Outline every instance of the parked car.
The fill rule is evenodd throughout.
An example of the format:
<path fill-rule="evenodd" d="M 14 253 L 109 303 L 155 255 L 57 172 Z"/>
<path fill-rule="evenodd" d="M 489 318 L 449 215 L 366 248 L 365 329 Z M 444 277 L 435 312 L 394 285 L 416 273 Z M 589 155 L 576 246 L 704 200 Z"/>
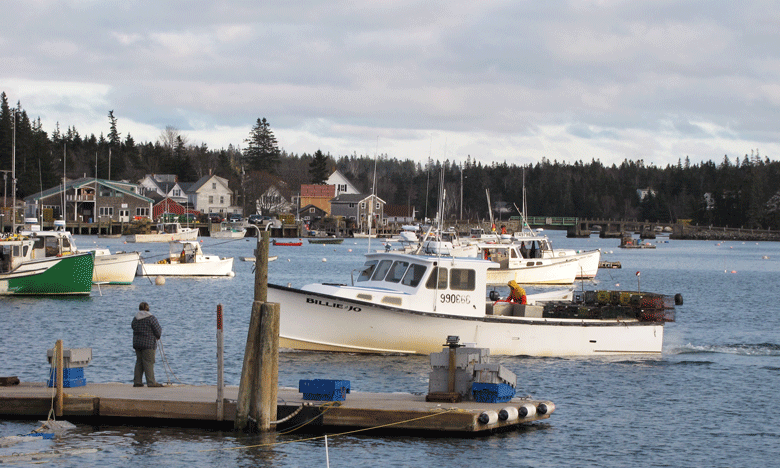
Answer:
<path fill-rule="evenodd" d="M 239 222 L 242 220 L 242 216 L 239 214 L 233 213 L 228 216 L 228 221 L 233 222 Z"/>
<path fill-rule="evenodd" d="M 263 216 L 258 214 L 254 214 L 249 216 L 248 221 L 249 223 L 254 224 L 261 224 Z"/>
<path fill-rule="evenodd" d="M 222 216 L 220 214 L 216 213 L 209 213 L 208 217 L 210 222 L 213 223 L 220 223 L 224 220 Z"/>

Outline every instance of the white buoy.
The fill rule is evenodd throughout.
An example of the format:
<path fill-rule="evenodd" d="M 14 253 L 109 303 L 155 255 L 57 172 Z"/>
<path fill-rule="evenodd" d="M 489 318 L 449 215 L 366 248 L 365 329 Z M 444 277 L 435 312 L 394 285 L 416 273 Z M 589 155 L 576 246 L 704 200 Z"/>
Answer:
<path fill-rule="evenodd" d="M 518 419 L 519 413 L 517 407 L 505 407 L 500 410 L 498 414 L 499 420 L 510 422 Z"/>
<path fill-rule="evenodd" d="M 478 421 L 482 424 L 495 424 L 498 420 L 498 413 L 492 410 L 488 410 L 480 414 Z"/>
<path fill-rule="evenodd" d="M 155 284 L 159 286 L 161 286 L 165 284 L 165 278 L 162 276 L 157 276 L 155 279 Z"/>
<path fill-rule="evenodd" d="M 322 258 L 322 262 L 327 262 L 327 259 L 326 258 Z"/>
<path fill-rule="evenodd" d="M 536 408 L 533 404 L 527 403 L 522 405 L 518 408 L 519 417 L 524 417 L 522 418 L 535 416 L 536 412 Z"/>
<path fill-rule="evenodd" d="M 236 274 L 232 271 L 230 272 L 229 272 L 227 276 L 230 277 L 234 277 L 235 275 Z"/>

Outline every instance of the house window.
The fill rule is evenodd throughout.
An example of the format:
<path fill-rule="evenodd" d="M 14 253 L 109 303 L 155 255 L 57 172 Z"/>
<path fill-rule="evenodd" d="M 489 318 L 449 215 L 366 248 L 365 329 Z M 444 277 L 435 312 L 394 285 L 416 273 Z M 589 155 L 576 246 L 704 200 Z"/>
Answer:
<path fill-rule="evenodd" d="M 355 206 L 355 204 L 353 203 L 349 203 L 349 208 L 354 208 Z"/>
<path fill-rule="evenodd" d="M 224 205 L 224 196 L 220 196 L 220 204 Z"/>
<path fill-rule="evenodd" d="M 375 208 L 377 211 L 380 210 L 380 205 L 378 201 L 375 206 Z"/>
<path fill-rule="evenodd" d="M 315 211 L 315 207 L 314 209 L 313 207 L 309 209 L 309 211 L 310 213 L 314 213 Z"/>
<path fill-rule="evenodd" d="M 113 216 L 113 207 L 99 207 L 99 216 Z"/>
<path fill-rule="evenodd" d="M 347 185 L 345 184 L 342 184 L 338 185 L 338 190 L 341 192 L 346 192 L 347 190 Z"/>
<path fill-rule="evenodd" d="M 149 208 L 147 207 L 137 207 L 135 211 L 135 215 L 138 216 L 143 216 L 147 217 L 149 214 Z"/>
<path fill-rule="evenodd" d="M 363 209 L 367 208 L 366 207 L 366 203 L 365 202 L 361 202 L 360 204 L 360 208 Z"/>
<path fill-rule="evenodd" d="M 217 184 L 215 183 L 216 182 L 212 183 L 212 189 L 216 189 L 217 188 Z"/>
<path fill-rule="evenodd" d="M 180 195 L 181 197 L 181 191 L 177 189 L 175 190 L 173 190 L 173 196 L 179 197 Z"/>
<path fill-rule="evenodd" d="M 213 202 L 213 198 L 214 198 L 213 196 L 209 196 L 209 204 L 212 204 Z"/>

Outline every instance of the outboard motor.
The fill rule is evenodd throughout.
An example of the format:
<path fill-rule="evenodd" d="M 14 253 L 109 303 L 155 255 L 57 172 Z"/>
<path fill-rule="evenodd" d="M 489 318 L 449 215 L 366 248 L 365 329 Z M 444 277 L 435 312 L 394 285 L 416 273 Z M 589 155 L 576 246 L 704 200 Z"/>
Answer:
<path fill-rule="evenodd" d="M 489 297 L 491 301 L 499 301 L 497 300 L 501 299 L 500 295 L 497 290 L 491 290 L 489 294 Z"/>

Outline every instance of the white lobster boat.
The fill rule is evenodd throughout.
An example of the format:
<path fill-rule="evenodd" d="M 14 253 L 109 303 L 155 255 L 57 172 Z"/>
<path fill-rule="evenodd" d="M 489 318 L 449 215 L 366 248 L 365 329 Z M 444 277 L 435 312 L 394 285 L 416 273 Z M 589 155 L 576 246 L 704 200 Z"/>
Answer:
<path fill-rule="evenodd" d="M 519 244 L 490 244 L 477 244 L 482 258 L 490 260 L 499 264 L 499 268 L 488 270 L 486 274 L 487 286 L 505 286 L 510 281 L 514 281 L 520 284 L 556 285 L 572 285 L 580 270 L 579 264 L 575 258 L 555 259 L 539 257 L 532 257 L 522 251 Z"/>
<path fill-rule="evenodd" d="M 155 262 L 146 262 L 142 259 L 137 268 L 137 276 L 234 276 L 233 267 L 233 257 L 228 258 L 204 255 L 197 241 L 175 241 L 169 243 L 169 257 Z"/>
<path fill-rule="evenodd" d="M 199 231 L 197 228 L 182 227 L 180 223 L 176 222 L 163 222 L 158 224 L 156 232 L 145 234 L 135 234 L 127 237 L 127 242 L 137 243 L 154 242 L 167 242 L 183 240 L 194 240 L 197 238 Z"/>
<path fill-rule="evenodd" d="M 534 258 L 549 259 L 555 261 L 561 260 L 566 261 L 573 259 L 577 261 L 578 267 L 576 274 L 576 279 L 594 279 L 598 271 L 598 267 L 601 251 L 598 249 L 589 250 L 557 249 L 553 248 L 551 241 L 547 236 L 536 233 L 528 229 L 513 234 L 513 243 L 518 245 L 519 251 L 523 253 L 526 258 Z"/>
<path fill-rule="evenodd" d="M 325 283 L 309 284 L 300 289 L 268 284 L 268 302 L 281 303 L 280 346 L 292 349 L 370 353 L 428 354 L 440 351 L 442 335 L 457 335 L 463 340 L 491 350 L 492 355 L 585 356 L 619 354 L 658 354 L 662 352 L 664 322 L 674 320 L 667 301 L 656 304 L 657 309 L 643 311 L 629 304 L 603 306 L 598 303 L 584 304 L 582 292 L 575 294 L 568 290 L 528 296 L 528 305 L 501 302 L 494 291 L 487 299 L 486 273 L 498 264 L 480 259 L 415 255 L 392 252 L 368 253 L 361 272 L 352 285 Z M 637 307 L 644 296 L 638 295 Z M 666 296 L 646 295 L 655 298 Z"/>

